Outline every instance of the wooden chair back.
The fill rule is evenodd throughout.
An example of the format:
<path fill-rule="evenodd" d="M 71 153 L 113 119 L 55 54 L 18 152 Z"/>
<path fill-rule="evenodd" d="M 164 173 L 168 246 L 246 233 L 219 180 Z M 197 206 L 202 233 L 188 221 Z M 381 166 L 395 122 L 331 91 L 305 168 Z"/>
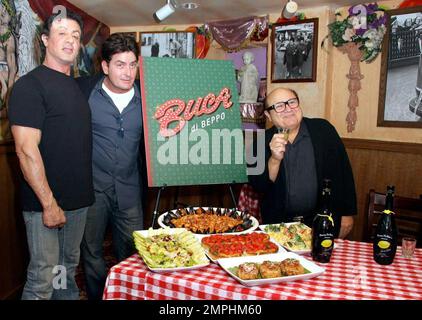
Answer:
<path fill-rule="evenodd" d="M 398 196 L 394 196 L 394 210 L 398 233 L 398 245 L 401 245 L 401 241 L 403 237 L 410 236 L 417 238 L 417 247 L 422 247 L 422 198 L 417 199 Z M 377 223 L 380 215 L 384 209 L 386 194 L 377 192 L 372 189 L 369 192 L 367 203 L 367 218 L 364 235 L 365 241 L 370 242 L 372 241 Z"/>

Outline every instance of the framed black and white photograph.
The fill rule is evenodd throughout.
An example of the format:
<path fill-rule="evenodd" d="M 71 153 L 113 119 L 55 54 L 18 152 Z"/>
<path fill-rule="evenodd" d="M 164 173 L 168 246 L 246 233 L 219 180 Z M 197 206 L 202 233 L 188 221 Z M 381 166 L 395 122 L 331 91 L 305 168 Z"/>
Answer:
<path fill-rule="evenodd" d="M 380 80 L 379 101 L 377 125 L 380 127 L 407 127 L 422 128 L 422 6 L 414 7 L 386 11 L 387 19 L 387 30 L 384 40 L 381 58 L 381 73 Z"/>
<path fill-rule="evenodd" d="M 316 82 L 318 27 L 318 18 L 290 22 L 272 24 L 272 55 L 271 82 Z"/>
<path fill-rule="evenodd" d="M 195 58 L 195 32 L 175 31 L 171 32 L 144 32 L 140 33 L 140 48 L 141 56 L 146 57 L 160 57 L 183 58 Z"/>

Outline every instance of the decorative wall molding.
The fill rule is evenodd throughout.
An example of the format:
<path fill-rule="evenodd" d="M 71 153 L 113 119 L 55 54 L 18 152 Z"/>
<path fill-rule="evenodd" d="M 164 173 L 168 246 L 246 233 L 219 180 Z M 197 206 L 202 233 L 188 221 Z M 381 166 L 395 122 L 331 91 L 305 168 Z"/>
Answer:
<path fill-rule="evenodd" d="M 374 140 L 360 139 L 342 138 L 346 148 L 357 149 L 364 149 L 376 151 L 381 151 L 394 152 L 415 154 L 422 155 L 422 144 L 415 143 L 386 141 Z"/>

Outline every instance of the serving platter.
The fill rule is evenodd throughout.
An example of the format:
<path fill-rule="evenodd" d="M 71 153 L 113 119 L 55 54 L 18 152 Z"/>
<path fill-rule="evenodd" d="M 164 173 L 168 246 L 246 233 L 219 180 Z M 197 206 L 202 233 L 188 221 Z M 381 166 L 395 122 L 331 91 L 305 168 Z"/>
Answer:
<path fill-rule="evenodd" d="M 154 229 L 134 231 L 133 235 L 135 240 L 135 244 L 139 254 L 147 266 L 150 271 L 161 273 L 165 272 L 184 271 L 205 267 L 210 264 L 200 243 L 198 238 L 193 234 L 185 229 L 181 228 L 165 228 L 163 229 Z M 177 240 L 183 249 L 189 252 L 186 256 L 192 256 L 196 263 L 193 265 L 168 266 L 172 263 L 177 260 L 176 250 L 172 250 L 170 251 L 166 250 L 165 246 L 156 245 L 158 241 L 152 240 L 161 237 L 168 235 L 175 239 L 175 245 L 171 248 L 173 249 L 178 246 Z M 166 261 L 169 261 L 161 266 L 159 264 Z"/>
<path fill-rule="evenodd" d="M 292 252 L 283 252 L 281 253 L 267 255 L 219 259 L 218 261 L 219 265 L 231 276 L 243 285 L 246 286 L 256 286 L 280 283 L 301 280 L 305 280 L 317 277 L 326 271 L 321 267 L 301 256 Z M 268 261 L 280 263 L 286 259 L 297 259 L 303 267 L 308 272 L 303 274 L 297 275 L 285 276 L 273 278 L 263 278 L 248 280 L 241 279 L 234 271 L 238 266 L 244 263 L 255 263 L 259 264 Z"/>
<path fill-rule="evenodd" d="M 153 272 L 160 273 L 164 273 L 182 271 L 188 271 L 197 269 L 205 267 L 209 265 L 210 264 L 209 262 L 207 263 L 200 264 L 193 266 L 189 267 L 185 267 L 167 268 L 153 268 L 148 266 L 150 265 L 146 264 L 149 270 Z"/>
<path fill-rule="evenodd" d="M 311 243 L 308 242 L 308 243 L 304 249 L 294 249 L 286 244 L 284 241 L 279 241 L 279 238 L 275 238 L 268 229 L 269 227 L 274 226 L 283 226 L 287 228 L 288 228 L 293 225 L 298 225 L 301 223 L 299 222 L 291 222 L 293 223 L 288 223 L 268 224 L 264 224 L 259 226 L 259 229 L 269 234 L 273 241 L 274 241 L 287 250 L 294 253 L 303 255 L 304 254 L 310 254 L 311 252 Z M 311 228 L 307 227 L 309 230 L 311 233 Z"/>
<path fill-rule="evenodd" d="M 260 250 L 265 251 L 268 246 L 264 247 L 260 246 L 254 247 L 258 244 L 263 243 L 271 243 L 270 247 L 274 248 L 275 252 L 274 253 L 286 252 L 286 249 L 270 238 L 266 241 L 261 241 L 256 237 L 253 236 L 257 234 L 269 236 L 264 232 L 262 231 L 253 231 L 246 234 L 229 234 L 207 235 L 195 235 L 201 242 L 202 247 L 203 247 L 208 258 L 214 263 L 218 263 L 218 259 L 224 259 L 227 257 L 222 257 L 217 254 L 210 252 L 210 244 L 205 243 L 203 242 L 207 242 L 206 238 L 216 238 L 221 241 L 213 241 L 214 244 L 219 242 L 224 251 L 224 246 L 228 248 L 232 248 L 234 242 L 238 243 L 242 243 L 242 256 L 252 256 L 268 254 L 270 253 L 265 253 L 253 252 L 255 248 L 258 252 Z M 232 241 L 223 238 L 227 238 L 232 236 L 233 238 L 242 237 L 247 238 L 246 241 Z M 255 237 L 249 239 L 249 235 L 250 236 Z M 252 246 L 248 246 L 249 243 Z M 229 252 L 225 252 L 226 255 Z"/>
<path fill-rule="evenodd" d="M 227 216 L 231 218 L 239 220 L 240 224 L 224 232 L 214 232 L 209 230 L 194 230 L 190 229 L 190 231 L 196 234 L 243 234 L 248 233 L 255 230 L 259 227 L 259 223 L 257 219 L 245 212 L 240 211 L 236 211 L 231 209 L 214 207 L 191 207 L 189 208 L 175 209 L 164 213 L 159 216 L 157 220 L 159 226 L 163 228 L 168 227 L 173 228 L 175 227 L 172 220 L 182 216 L 187 216 L 196 214 L 198 215 L 203 214 L 206 220 L 208 214 L 205 212 L 211 212 L 213 213 L 208 215 L 222 216 Z M 206 213 L 198 213 L 200 212 L 204 212 Z"/>

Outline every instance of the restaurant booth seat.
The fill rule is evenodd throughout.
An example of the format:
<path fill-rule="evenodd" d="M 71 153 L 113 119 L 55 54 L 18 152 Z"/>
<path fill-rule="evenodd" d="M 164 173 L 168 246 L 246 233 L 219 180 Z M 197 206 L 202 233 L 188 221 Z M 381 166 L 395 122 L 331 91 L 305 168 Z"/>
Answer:
<path fill-rule="evenodd" d="M 394 210 L 398 233 L 398 244 L 401 245 L 401 241 L 403 237 L 413 237 L 417 239 L 417 247 L 422 248 L 422 198 L 410 198 L 394 195 Z M 377 192 L 372 189 L 369 192 L 367 199 L 367 216 L 364 233 L 364 241 L 372 242 L 378 220 L 380 215 L 385 207 L 386 194 Z"/>

